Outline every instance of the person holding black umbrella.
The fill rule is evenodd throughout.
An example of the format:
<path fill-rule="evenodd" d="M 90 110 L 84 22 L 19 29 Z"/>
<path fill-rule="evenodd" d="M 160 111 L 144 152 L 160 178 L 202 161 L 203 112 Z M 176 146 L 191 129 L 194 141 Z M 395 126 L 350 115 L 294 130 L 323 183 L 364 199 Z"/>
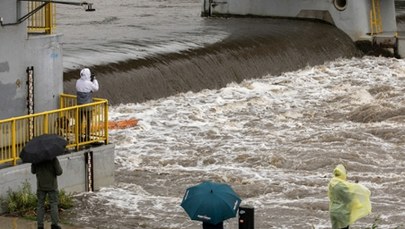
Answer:
<path fill-rule="evenodd" d="M 50 203 L 51 213 L 51 229 L 62 229 L 58 224 L 59 223 L 58 206 L 58 186 L 57 177 L 64 173 L 56 156 L 53 160 L 47 160 L 40 162 L 36 163 L 32 163 L 31 168 L 31 173 L 36 174 L 37 182 L 37 196 L 38 200 L 37 211 L 37 225 L 38 229 L 44 229 L 45 201 L 47 195 Z"/>
<path fill-rule="evenodd" d="M 51 208 L 51 220 L 52 222 L 51 229 L 58 229 L 62 228 L 58 224 L 59 220 L 58 211 L 58 187 L 57 176 L 60 176 L 63 172 L 57 157 L 69 152 L 69 151 L 66 147 L 68 143 L 67 140 L 60 136 L 55 134 L 42 134 L 31 139 L 24 147 L 20 153 L 20 157 L 24 163 L 32 163 L 31 168 L 31 173 L 36 174 L 37 182 L 37 196 L 38 200 L 37 211 L 37 221 L 38 229 L 44 229 L 45 199 L 48 196 Z"/>

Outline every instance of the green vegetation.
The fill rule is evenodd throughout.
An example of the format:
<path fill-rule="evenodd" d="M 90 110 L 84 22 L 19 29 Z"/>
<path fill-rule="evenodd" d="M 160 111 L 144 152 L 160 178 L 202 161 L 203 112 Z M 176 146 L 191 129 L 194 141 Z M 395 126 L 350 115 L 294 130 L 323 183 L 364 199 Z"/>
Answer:
<path fill-rule="evenodd" d="M 0 203 L 2 207 L 5 211 L 7 215 L 14 216 L 32 218 L 35 214 L 36 209 L 37 205 L 37 197 L 35 193 L 32 193 L 31 187 L 28 182 L 24 182 L 21 189 L 17 191 L 13 191 L 9 190 L 7 193 L 6 197 L 0 198 Z M 59 209 L 68 209 L 73 207 L 73 195 L 67 193 L 63 190 L 59 190 Z M 47 197 L 45 204 L 45 208 L 49 210 L 49 203 Z"/>

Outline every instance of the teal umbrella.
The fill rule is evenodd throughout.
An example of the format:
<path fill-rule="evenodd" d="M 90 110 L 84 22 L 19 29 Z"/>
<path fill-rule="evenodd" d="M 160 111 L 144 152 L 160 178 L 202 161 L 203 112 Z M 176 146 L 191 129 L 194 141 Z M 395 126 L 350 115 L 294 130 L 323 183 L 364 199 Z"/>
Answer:
<path fill-rule="evenodd" d="M 217 224 L 227 219 L 235 217 L 240 205 L 241 201 L 239 197 L 235 192 L 230 186 L 226 184 L 217 183 L 206 181 L 194 186 L 187 189 L 182 201 L 181 206 L 186 212 L 192 220 L 207 222 L 213 224 Z"/>

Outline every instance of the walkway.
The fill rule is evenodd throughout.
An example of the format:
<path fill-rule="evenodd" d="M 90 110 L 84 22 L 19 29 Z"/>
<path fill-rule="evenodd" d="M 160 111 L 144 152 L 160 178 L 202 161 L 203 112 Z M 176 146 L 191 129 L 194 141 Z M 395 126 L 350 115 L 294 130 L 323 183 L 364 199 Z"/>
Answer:
<path fill-rule="evenodd" d="M 21 218 L 0 216 L 0 229 L 36 229 L 36 222 L 34 221 L 26 220 Z M 61 225 L 62 229 L 92 229 L 94 228 L 85 227 L 81 227 L 65 225 Z M 45 229 L 50 229 L 51 227 L 49 222 L 45 224 Z"/>

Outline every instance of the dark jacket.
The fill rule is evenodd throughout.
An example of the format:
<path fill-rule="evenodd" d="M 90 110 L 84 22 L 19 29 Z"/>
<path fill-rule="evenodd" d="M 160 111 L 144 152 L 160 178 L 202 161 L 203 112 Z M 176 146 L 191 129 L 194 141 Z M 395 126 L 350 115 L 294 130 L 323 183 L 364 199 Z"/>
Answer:
<path fill-rule="evenodd" d="M 206 223 L 208 222 L 203 222 L 203 226 L 202 224 L 203 229 L 221 229 L 225 228 L 223 226 L 223 222 L 221 222 L 217 224 L 213 225 L 215 224 Z"/>
<path fill-rule="evenodd" d="M 58 189 L 58 187 L 57 176 L 62 175 L 63 171 L 57 158 L 54 159 L 49 161 L 45 161 L 38 163 L 32 164 L 31 169 L 31 173 L 36 174 L 37 180 L 37 189 L 43 191 L 54 191 Z"/>

